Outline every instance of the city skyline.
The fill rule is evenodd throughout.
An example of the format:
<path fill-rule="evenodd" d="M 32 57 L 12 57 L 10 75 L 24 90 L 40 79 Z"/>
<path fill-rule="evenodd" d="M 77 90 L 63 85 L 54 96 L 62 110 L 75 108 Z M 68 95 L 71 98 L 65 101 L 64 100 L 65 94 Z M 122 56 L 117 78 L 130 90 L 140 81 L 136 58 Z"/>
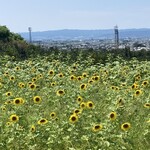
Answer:
<path fill-rule="evenodd" d="M 0 25 L 5 25 L 13 32 L 28 32 L 28 27 L 32 27 L 33 32 L 34 31 L 60 30 L 63 29 L 90 29 L 88 30 L 95 29 L 111 29 L 117 24 L 120 29 L 137 28 L 150 28 L 150 18 L 148 14 L 150 14 L 150 0 L 142 0 L 144 1 L 138 0 L 131 1 L 127 0 L 125 1 L 117 0 L 45 0 L 41 1 L 33 0 L 21 0 L 23 1 L 15 0 L 11 1 L 7 0 L 0 0 L 1 7 L 0 20 Z"/>

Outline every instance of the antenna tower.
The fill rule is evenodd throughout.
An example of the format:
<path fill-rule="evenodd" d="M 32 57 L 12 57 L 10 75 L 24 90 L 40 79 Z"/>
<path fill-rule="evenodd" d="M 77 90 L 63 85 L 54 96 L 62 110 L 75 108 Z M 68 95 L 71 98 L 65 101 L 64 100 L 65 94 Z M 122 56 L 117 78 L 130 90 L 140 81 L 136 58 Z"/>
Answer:
<path fill-rule="evenodd" d="M 117 24 L 114 28 L 115 36 L 115 44 L 117 50 L 119 47 L 119 34 L 118 27 Z"/>

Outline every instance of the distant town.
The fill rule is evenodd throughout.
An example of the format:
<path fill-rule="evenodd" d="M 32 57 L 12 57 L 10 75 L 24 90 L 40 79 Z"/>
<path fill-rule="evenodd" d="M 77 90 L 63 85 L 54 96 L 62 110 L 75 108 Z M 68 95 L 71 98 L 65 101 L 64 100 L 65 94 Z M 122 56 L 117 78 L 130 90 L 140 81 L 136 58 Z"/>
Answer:
<path fill-rule="evenodd" d="M 48 40 L 40 41 L 33 41 L 34 44 L 37 45 L 45 46 L 49 48 L 57 48 L 63 50 L 80 49 L 90 49 L 99 50 L 99 49 L 103 50 L 107 50 L 116 49 L 116 44 L 115 46 L 114 40 L 108 40 L 90 39 L 88 40 L 75 40 L 57 41 Z M 150 42 L 149 40 L 139 39 L 129 39 L 131 40 L 124 39 L 120 39 L 118 49 L 123 49 L 127 47 L 131 49 L 129 50 L 135 51 L 142 50 L 142 49 L 146 50 L 150 50 Z"/>
<path fill-rule="evenodd" d="M 85 49 L 102 50 L 121 49 L 130 48 L 131 51 L 148 50 L 150 50 L 150 29 L 132 29 L 120 30 L 119 31 L 118 26 L 114 26 L 114 29 L 108 30 L 68 30 L 52 31 L 36 32 L 32 32 L 31 27 L 29 27 L 29 33 L 21 33 L 21 36 L 27 40 L 28 42 L 32 42 L 33 44 L 54 49 L 66 50 L 77 49 Z"/>

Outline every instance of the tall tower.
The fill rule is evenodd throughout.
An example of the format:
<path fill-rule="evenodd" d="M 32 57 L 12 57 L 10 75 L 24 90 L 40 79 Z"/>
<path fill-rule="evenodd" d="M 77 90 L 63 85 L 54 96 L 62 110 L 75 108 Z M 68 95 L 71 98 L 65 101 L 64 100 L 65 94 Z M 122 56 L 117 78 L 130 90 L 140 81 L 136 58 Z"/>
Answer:
<path fill-rule="evenodd" d="M 114 26 L 115 38 L 115 44 L 117 50 L 119 47 L 119 35 L 118 26 L 116 26 L 118 25 Z"/>
<path fill-rule="evenodd" d="M 32 28 L 30 27 L 28 27 L 29 35 L 29 42 L 32 43 L 32 38 L 31 34 Z"/>

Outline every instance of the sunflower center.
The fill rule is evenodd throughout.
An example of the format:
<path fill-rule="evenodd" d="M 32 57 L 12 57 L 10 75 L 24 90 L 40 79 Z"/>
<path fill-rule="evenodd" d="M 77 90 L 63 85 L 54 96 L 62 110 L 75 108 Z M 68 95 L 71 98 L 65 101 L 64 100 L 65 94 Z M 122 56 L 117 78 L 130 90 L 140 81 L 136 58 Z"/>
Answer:
<path fill-rule="evenodd" d="M 61 90 L 60 89 L 59 94 L 63 94 L 63 91 Z"/>
<path fill-rule="evenodd" d="M 30 129 L 33 131 L 36 129 L 33 127 Z"/>
<path fill-rule="evenodd" d="M 40 98 L 38 98 L 34 99 L 38 102 L 40 101 Z"/>
<path fill-rule="evenodd" d="M 51 74 L 53 74 L 53 71 L 48 72 Z"/>
<path fill-rule="evenodd" d="M 85 104 L 82 104 L 81 107 L 85 107 Z"/>
<path fill-rule="evenodd" d="M 12 116 L 12 120 L 15 121 L 18 119 L 14 116 L 13 118 Z"/>
<path fill-rule="evenodd" d="M 20 102 L 20 100 L 18 99 L 14 101 L 16 102 L 14 103 L 19 104 Z"/>
<path fill-rule="evenodd" d="M 114 114 L 110 114 L 110 118 L 114 118 L 115 115 Z"/>
<path fill-rule="evenodd" d="M 76 117 L 74 116 L 70 119 L 73 121 L 77 120 L 76 119 Z"/>
<path fill-rule="evenodd" d="M 36 86 L 32 85 L 29 87 L 33 88 Z"/>
<path fill-rule="evenodd" d="M 44 123 L 46 121 L 43 119 L 39 121 L 42 123 Z"/>
<path fill-rule="evenodd" d="M 54 113 L 50 115 L 53 117 L 56 115 Z"/>
<path fill-rule="evenodd" d="M 124 128 L 128 128 L 130 126 L 128 124 L 124 124 L 123 126 Z"/>
<path fill-rule="evenodd" d="M 81 101 L 81 98 L 78 98 L 78 101 Z"/>
<path fill-rule="evenodd" d="M 98 126 L 97 124 L 95 127 L 96 130 L 100 128 L 99 124 Z"/>
<path fill-rule="evenodd" d="M 122 101 L 122 99 L 119 99 L 119 103 L 123 102 Z"/>
<path fill-rule="evenodd" d="M 81 85 L 81 89 L 85 88 L 85 85 Z"/>
<path fill-rule="evenodd" d="M 91 103 L 89 103 L 89 107 L 93 107 L 93 104 Z"/>
<path fill-rule="evenodd" d="M 141 93 L 138 91 L 136 91 L 137 96 L 139 94 Z"/>
<path fill-rule="evenodd" d="M 95 77 L 95 80 L 98 80 L 98 77 Z"/>

